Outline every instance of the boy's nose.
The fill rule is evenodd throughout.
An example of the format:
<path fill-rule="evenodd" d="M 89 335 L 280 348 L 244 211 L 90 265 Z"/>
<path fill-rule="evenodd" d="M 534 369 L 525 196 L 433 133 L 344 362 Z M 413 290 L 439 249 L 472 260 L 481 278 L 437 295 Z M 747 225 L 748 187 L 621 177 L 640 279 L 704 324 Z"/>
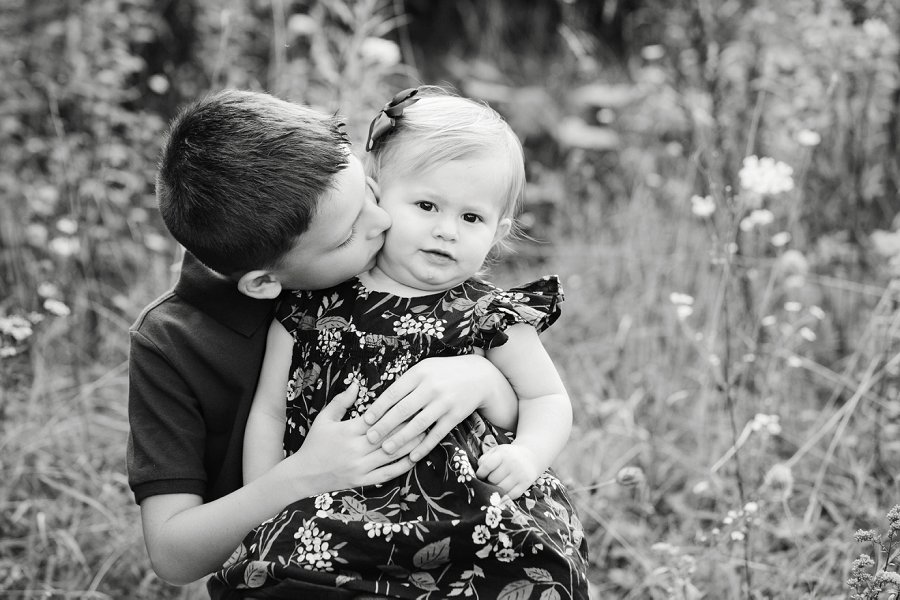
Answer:
<path fill-rule="evenodd" d="M 372 205 L 372 212 L 370 231 L 370 237 L 375 237 L 380 235 L 392 226 L 392 220 L 388 213 L 378 205 Z"/>

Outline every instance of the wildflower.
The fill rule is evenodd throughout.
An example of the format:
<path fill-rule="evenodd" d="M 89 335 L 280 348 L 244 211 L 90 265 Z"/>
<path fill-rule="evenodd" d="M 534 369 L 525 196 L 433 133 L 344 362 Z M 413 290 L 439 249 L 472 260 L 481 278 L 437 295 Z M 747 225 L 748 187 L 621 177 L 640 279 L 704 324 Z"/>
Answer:
<path fill-rule="evenodd" d="M 889 26 L 882 19 L 873 18 L 865 20 L 862 25 L 863 33 L 869 38 L 876 41 L 880 41 L 885 40 L 890 37 L 891 33 Z"/>
<path fill-rule="evenodd" d="M 732 532 L 731 532 L 730 536 L 733 541 L 742 541 L 745 539 L 745 535 L 743 532 L 739 531 L 734 531 Z"/>
<path fill-rule="evenodd" d="M 388 67 L 396 65 L 400 63 L 401 57 L 400 49 L 397 44 L 392 41 L 376 37 L 367 37 L 362 42 L 360 48 L 360 53 L 365 62 L 369 62 Z"/>
<path fill-rule="evenodd" d="M 777 321 L 776 317 L 773 315 L 768 315 L 764 317 L 763 317 L 761 321 L 761 324 L 766 327 L 769 327 L 775 324 Z"/>
<path fill-rule="evenodd" d="M 52 283 L 48 282 L 43 282 L 38 286 L 37 291 L 38 295 L 44 298 L 47 298 L 57 296 L 59 293 L 57 286 Z"/>
<path fill-rule="evenodd" d="M 57 299 L 47 298 L 43 304 L 43 308 L 52 314 L 62 317 L 68 316 L 71 312 L 70 308 L 65 304 Z"/>
<path fill-rule="evenodd" d="M 776 262 L 776 267 L 779 272 L 784 275 L 806 275 L 809 271 L 809 262 L 802 252 L 793 249 L 789 249 L 782 253 L 778 258 Z"/>
<path fill-rule="evenodd" d="M 741 220 L 739 226 L 741 231 L 748 232 L 757 227 L 761 227 L 770 224 L 774 221 L 774 216 L 772 212 L 766 209 L 755 209 L 748 216 Z"/>
<path fill-rule="evenodd" d="M 868 530 L 858 529 L 854 535 L 855 541 L 860 543 L 865 542 L 873 542 L 877 541 L 878 536 L 876 530 Z"/>
<path fill-rule="evenodd" d="M 754 155 L 744 158 L 742 167 L 739 173 L 740 184 L 742 188 L 758 195 L 774 195 L 792 190 L 794 186 L 793 177 L 793 169 L 785 163 L 777 161 L 770 157 L 759 158 Z"/>
<path fill-rule="evenodd" d="M 787 365 L 792 368 L 798 368 L 802 366 L 803 362 L 801 358 L 795 355 L 793 355 L 787 358 Z"/>
<path fill-rule="evenodd" d="M 743 508 L 743 511 L 748 514 L 754 514 L 758 511 L 759 507 L 758 503 L 752 501 L 746 503 Z"/>
<path fill-rule="evenodd" d="M 18 315 L 13 315 L 9 317 L 0 317 L 0 334 L 4 334 L 10 336 L 16 341 L 20 342 L 30 337 L 33 333 L 32 325 L 28 320 Z"/>
<path fill-rule="evenodd" d="M 716 207 L 713 199 L 710 195 L 704 196 L 695 195 L 691 197 L 692 211 L 694 215 L 701 218 L 705 218 L 711 216 L 715 211 Z"/>
<path fill-rule="evenodd" d="M 889 520 L 891 529 L 894 530 L 900 530 L 900 504 L 893 506 L 887 514 L 887 519 Z"/>
<path fill-rule="evenodd" d="M 676 308 L 676 314 L 679 320 L 684 320 L 688 317 L 693 313 L 693 307 L 686 305 L 677 305 Z"/>
<path fill-rule="evenodd" d="M 784 246 L 791 241 L 792 237 L 789 232 L 782 231 L 775 234 L 770 238 L 770 243 L 775 247 L 779 248 Z"/>
<path fill-rule="evenodd" d="M 819 307 L 815 305 L 809 307 L 809 313 L 814 317 L 819 320 L 823 320 L 826 315 L 824 311 Z"/>
<path fill-rule="evenodd" d="M 66 235 L 73 235 L 77 232 L 78 228 L 78 224 L 74 220 L 70 218 L 65 217 L 59 219 L 56 223 L 57 230 Z"/>
<path fill-rule="evenodd" d="M 626 466 L 619 470 L 616 477 L 616 482 L 623 487 L 634 487 L 642 484 L 645 480 L 645 476 L 643 471 L 640 467 L 632 466 Z"/>
<path fill-rule="evenodd" d="M 802 308 L 802 304 L 799 302 L 793 301 L 789 301 L 784 304 L 784 310 L 788 312 L 799 312 Z"/>
<path fill-rule="evenodd" d="M 685 305 L 689 306 L 693 304 L 694 298 L 690 295 L 677 292 L 672 292 L 669 297 L 670 303 L 677 305 Z"/>
<path fill-rule="evenodd" d="M 771 435 L 777 435 L 781 433 L 781 427 L 779 422 L 780 418 L 778 415 L 768 415 L 760 413 L 757 413 L 752 422 L 751 420 L 750 426 L 753 431 L 760 431 L 764 429 Z"/>
<path fill-rule="evenodd" d="M 881 230 L 876 230 L 871 233 L 870 238 L 876 252 L 888 258 L 900 255 L 900 230 L 892 232 Z"/>
<path fill-rule="evenodd" d="M 51 239 L 48 245 L 50 251 L 62 257 L 68 257 L 76 254 L 81 250 L 80 242 L 77 238 L 71 237 L 58 237 Z"/>
<path fill-rule="evenodd" d="M 880 584 L 888 583 L 893 585 L 900 586 L 900 573 L 893 572 L 889 571 L 880 571 L 876 576 L 875 580 L 876 584 L 882 583 Z"/>
<path fill-rule="evenodd" d="M 817 338 L 816 334 L 812 330 L 807 327 L 802 327 L 799 331 L 800 336 L 808 342 L 814 342 Z"/>
<path fill-rule="evenodd" d="M 811 147 L 816 146 L 821 142 L 821 138 L 820 134 L 814 131 L 806 129 L 804 129 L 797 132 L 796 137 L 797 142 L 802 146 Z"/>
<path fill-rule="evenodd" d="M 773 492 L 782 499 L 788 498 L 792 493 L 794 481 L 792 471 L 790 466 L 784 463 L 775 463 L 764 476 L 763 486 Z"/>
<path fill-rule="evenodd" d="M 665 54 L 665 48 L 661 45 L 655 44 L 657 45 L 650 45 L 646 46 L 641 49 L 641 57 L 648 61 L 658 60 L 662 58 Z"/>

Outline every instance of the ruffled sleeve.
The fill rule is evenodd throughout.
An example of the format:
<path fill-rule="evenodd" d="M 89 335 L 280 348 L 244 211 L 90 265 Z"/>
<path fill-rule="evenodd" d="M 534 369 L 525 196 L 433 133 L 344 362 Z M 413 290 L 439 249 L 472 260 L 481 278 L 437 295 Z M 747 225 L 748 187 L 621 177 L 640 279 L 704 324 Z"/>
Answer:
<path fill-rule="evenodd" d="M 565 299 L 562 288 L 557 275 L 549 275 L 519 287 L 502 290 L 497 289 L 491 292 L 485 303 L 480 302 L 475 314 L 474 345 L 486 349 L 501 346 L 509 339 L 505 331 L 511 324 L 526 323 L 535 327 L 537 331 L 541 332 L 554 323 L 560 315 L 559 303 Z"/>
<path fill-rule="evenodd" d="M 312 294 L 305 291 L 285 291 L 280 296 L 276 310 L 275 317 L 293 337 L 298 330 L 313 329 L 316 322 Z"/>

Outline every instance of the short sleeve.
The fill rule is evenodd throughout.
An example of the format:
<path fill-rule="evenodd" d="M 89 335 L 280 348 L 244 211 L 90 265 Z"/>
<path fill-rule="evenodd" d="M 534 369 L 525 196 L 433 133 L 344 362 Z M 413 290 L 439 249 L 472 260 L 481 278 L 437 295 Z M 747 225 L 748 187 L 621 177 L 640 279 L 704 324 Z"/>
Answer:
<path fill-rule="evenodd" d="M 532 325 L 539 332 L 543 331 L 557 320 L 560 314 L 559 304 L 565 299 L 562 287 L 556 275 L 549 275 L 519 287 L 492 291 L 486 303 L 480 303 L 485 308 L 475 313 L 474 345 L 486 349 L 503 345 L 509 339 L 504 332 L 511 325 L 521 323 Z"/>
<path fill-rule="evenodd" d="M 315 309 L 312 305 L 312 293 L 304 291 L 288 291 L 281 294 L 276 308 L 275 319 L 279 321 L 290 334 L 294 335 L 297 330 L 314 328 L 315 319 L 312 315 Z"/>

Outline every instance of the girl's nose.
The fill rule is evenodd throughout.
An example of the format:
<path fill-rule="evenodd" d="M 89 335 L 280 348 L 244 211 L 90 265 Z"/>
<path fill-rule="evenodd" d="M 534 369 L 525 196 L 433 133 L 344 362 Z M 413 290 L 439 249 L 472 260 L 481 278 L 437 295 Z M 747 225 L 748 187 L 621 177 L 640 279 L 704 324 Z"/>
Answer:
<path fill-rule="evenodd" d="M 447 216 L 447 217 L 438 219 L 438 221 L 435 225 L 433 231 L 433 235 L 438 238 L 448 241 L 456 241 L 458 236 L 456 218 Z"/>

